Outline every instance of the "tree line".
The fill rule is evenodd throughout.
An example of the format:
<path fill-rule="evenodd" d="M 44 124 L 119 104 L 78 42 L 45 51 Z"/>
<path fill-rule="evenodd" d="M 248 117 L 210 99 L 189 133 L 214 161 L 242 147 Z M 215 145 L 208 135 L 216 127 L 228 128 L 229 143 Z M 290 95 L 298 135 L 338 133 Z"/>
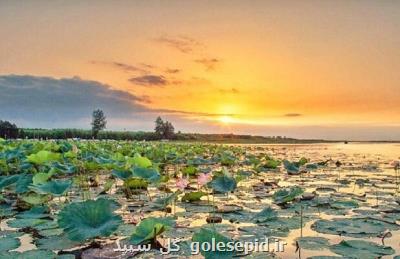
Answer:
<path fill-rule="evenodd" d="M 6 139 L 24 138 L 55 139 L 80 138 L 83 139 L 105 139 L 128 140 L 152 140 L 173 139 L 177 139 L 172 123 L 168 121 L 164 121 L 160 116 L 155 121 L 155 127 L 154 132 L 145 132 L 141 131 L 137 132 L 119 131 L 104 131 L 107 126 L 107 119 L 103 111 L 99 109 L 95 109 L 92 114 L 91 130 L 73 129 L 54 129 L 50 130 L 46 129 L 20 129 L 14 124 L 8 121 L 0 120 L 0 137 Z"/>

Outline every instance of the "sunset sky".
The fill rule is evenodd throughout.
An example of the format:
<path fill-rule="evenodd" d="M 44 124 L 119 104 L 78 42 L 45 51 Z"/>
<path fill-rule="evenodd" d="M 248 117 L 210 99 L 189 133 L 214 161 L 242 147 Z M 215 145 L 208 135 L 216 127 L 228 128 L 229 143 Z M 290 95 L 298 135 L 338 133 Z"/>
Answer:
<path fill-rule="evenodd" d="M 8 119 L 24 127 L 60 128 L 65 127 L 89 128 L 91 111 L 96 108 L 102 108 L 108 117 L 108 130 L 152 130 L 155 118 L 159 115 L 173 122 L 176 129 L 184 132 L 235 133 L 266 135 L 282 135 L 301 138 L 380 140 L 400 140 L 400 1 L 299 1 L 115 1 L 0 1 L 0 119 Z"/>

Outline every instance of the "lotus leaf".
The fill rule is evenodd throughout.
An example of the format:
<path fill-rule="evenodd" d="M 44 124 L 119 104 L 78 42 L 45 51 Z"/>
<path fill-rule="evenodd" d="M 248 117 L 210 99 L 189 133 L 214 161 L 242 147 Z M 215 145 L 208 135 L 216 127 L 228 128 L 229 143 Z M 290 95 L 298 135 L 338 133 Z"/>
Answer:
<path fill-rule="evenodd" d="M 396 252 L 390 247 L 376 244 L 372 242 L 361 240 L 343 240 L 338 244 L 331 246 L 330 250 L 335 253 L 344 256 L 346 256 L 357 259 L 372 259 L 379 258 L 386 255 L 391 255 Z"/>
<path fill-rule="evenodd" d="M 60 180 L 53 180 L 53 181 L 38 185 L 35 185 L 31 188 L 35 191 L 42 194 L 51 194 L 55 196 L 61 196 L 65 194 L 67 190 L 71 187 L 73 181 L 69 180 L 64 180 L 66 181 Z"/>
<path fill-rule="evenodd" d="M 260 212 L 256 214 L 252 219 L 259 223 L 269 221 L 278 219 L 277 218 L 277 212 L 272 209 L 273 208 L 268 207 L 266 208 L 265 208 Z"/>
<path fill-rule="evenodd" d="M 132 171 L 133 178 L 134 177 L 140 178 L 151 182 L 155 182 L 159 181 L 161 176 L 160 175 L 155 168 L 146 168 L 138 167 L 134 167 Z"/>
<path fill-rule="evenodd" d="M 237 184 L 234 178 L 230 177 L 228 174 L 224 173 L 223 175 L 215 177 L 210 183 L 211 188 L 215 191 L 221 193 L 227 193 L 235 190 Z"/>
<path fill-rule="evenodd" d="M 198 242 L 201 254 L 207 259 L 229 259 L 233 258 L 236 254 L 233 248 L 234 246 L 234 241 L 227 237 L 217 232 L 215 229 L 201 228 L 199 232 L 195 233 L 192 238 L 192 242 Z M 213 242 L 218 243 L 224 243 L 225 250 L 233 250 L 231 251 L 220 251 L 216 249 L 213 252 L 211 248 L 208 251 L 203 250 L 202 247 L 207 245 L 202 245 L 203 243 L 207 243 L 211 246 Z M 229 249 L 229 244 L 232 244 L 232 249 Z"/>
<path fill-rule="evenodd" d="M 328 239 L 321 237 L 311 236 L 307 236 L 309 237 L 301 237 L 297 239 L 296 240 L 300 248 L 311 250 L 322 250 L 330 246 Z"/>
<path fill-rule="evenodd" d="M 278 204 L 284 204 L 292 201 L 303 194 L 304 192 L 305 191 L 301 188 L 296 186 L 297 187 L 293 187 L 281 189 L 274 193 L 273 198 L 275 203 Z"/>
<path fill-rule="evenodd" d="M 151 242 L 154 238 L 170 228 L 174 225 L 174 222 L 172 218 L 157 218 L 151 217 L 143 220 L 140 223 L 134 230 L 133 234 L 131 236 L 130 241 L 135 245 L 143 244 Z"/>
<path fill-rule="evenodd" d="M 206 193 L 199 191 L 195 191 L 197 192 L 193 192 L 185 193 L 186 194 L 182 197 L 182 201 L 185 202 L 190 202 L 199 201 L 205 194 L 206 196 Z"/>
<path fill-rule="evenodd" d="M 32 163 L 39 165 L 42 165 L 47 163 L 52 162 L 58 161 L 61 157 L 62 156 L 58 153 L 54 153 L 49 151 L 43 150 L 35 154 L 32 154 L 27 157 L 27 160 Z"/>
<path fill-rule="evenodd" d="M 114 201 L 106 199 L 98 199 L 96 200 L 89 200 L 82 202 L 77 202 L 71 203 L 62 209 L 58 216 L 58 222 L 60 227 L 64 228 L 68 238 L 74 241 L 85 241 L 85 240 L 97 237 L 106 237 L 111 235 L 118 227 L 122 222 L 121 217 L 113 212 L 118 208 L 119 204 Z"/>

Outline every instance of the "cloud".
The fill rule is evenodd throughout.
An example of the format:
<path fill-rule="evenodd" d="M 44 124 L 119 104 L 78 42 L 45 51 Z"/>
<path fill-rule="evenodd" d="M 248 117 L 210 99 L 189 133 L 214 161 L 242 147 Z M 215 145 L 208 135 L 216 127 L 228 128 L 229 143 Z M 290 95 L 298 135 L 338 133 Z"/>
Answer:
<path fill-rule="evenodd" d="M 171 78 L 166 78 L 166 77 L 162 75 L 158 75 L 148 74 L 150 75 L 146 75 L 129 78 L 128 81 L 134 84 L 144 86 L 158 86 L 160 87 L 168 85 L 178 85 L 184 83 L 182 82 L 184 81 Z"/>
<path fill-rule="evenodd" d="M 181 70 L 179 69 L 175 69 L 167 68 L 166 67 L 165 72 L 171 74 L 175 74 L 181 72 Z"/>
<path fill-rule="evenodd" d="M 131 118 L 133 114 L 153 111 L 141 103 L 149 103 L 149 98 L 144 96 L 137 96 L 127 92 L 113 89 L 108 85 L 93 81 L 83 80 L 77 77 L 56 79 L 51 77 L 39 77 L 27 75 L 5 75 L 0 77 L 0 118 L 26 122 L 30 125 L 39 125 L 46 127 L 51 125 L 55 127 L 70 126 L 81 120 L 85 120 L 90 119 L 90 115 L 93 109 L 99 108 L 104 110 L 108 116 L 116 118 Z"/>
<path fill-rule="evenodd" d="M 205 58 L 201 59 L 198 59 L 194 60 L 195 62 L 203 65 L 206 69 L 207 70 L 214 70 L 217 64 L 221 62 L 219 59 L 213 58 Z"/>
<path fill-rule="evenodd" d="M 126 72 L 132 72 L 149 73 L 149 69 L 153 68 L 153 66 L 146 64 L 141 64 L 138 66 L 136 66 L 120 62 L 112 61 L 90 61 L 91 64 L 100 65 L 105 65 L 110 66 L 123 71 Z"/>
<path fill-rule="evenodd" d="M 133 77 L 128 80 L 133 83 L 138 85 L 149 86 L 164 86 L 168 84 L 168 82 L 166 78 L 164 76 L 160 75 L 145 75 L 143 76 Z"/>
<path fill-rule="evenodd" d="M 303 114 L 297 113 L 289 113 L 282 115 L 285 117 L 298 117 L 303 116 Z"/>
<path fill-rule="evenodd" d="M 156 42 L 163 44 L 167 46 L 175 49 L 185 54 L 193 52 L 197 47 L 203 47 L 203 44 L 189 37 L 185 36 L 172 37 L 170 36 L 162 36 L 160 37 L 155 39 Z"/>

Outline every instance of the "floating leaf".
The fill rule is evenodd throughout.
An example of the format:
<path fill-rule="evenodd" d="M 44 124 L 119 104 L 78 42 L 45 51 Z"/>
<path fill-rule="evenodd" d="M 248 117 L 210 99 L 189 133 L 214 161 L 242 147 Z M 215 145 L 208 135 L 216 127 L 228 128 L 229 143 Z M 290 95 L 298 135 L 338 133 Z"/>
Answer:
<path fill-rule="evenodd" d="M 73 181 L 69 180 L 64 180 L 66 181 L 60 180 L 54 180 L 49 182 L 42 184 L 32 186 L 32 189 L 37 192 L 43 194 L 51 194 L 55 196 L 61 196 L 65 194 L 67 190 L 71 187 Z"/>
<path fill-rule="evenodd" d="M 4 177 L 4 176 L 0 178 L 0 190 L 2 190 L 2 189 L 11 185 L 15 183 L 20 179 L 20 175 L 10 175 L 12 176 L 8 176 Z"/>
<path fill-rule="evenodd" d="M 132 176 L 135 177 L 139 178 L 144 179 L 150 182 L 155 182 L 159 181 L 161 176 L 160 175 L 155 168 L 146 168 L 138 167 L 134 167 L 132 172 Z"/>
<path fill-rule="evenodd" d="M 39 249 L 52 250 L 63 250 L 70 249 L 79 245 L 81 243 L 79 242 L 70 240 L 65 234 L 60 234 L 62 235 L 53 236 L 46 238 L 37 239 L 36 244 Z"/>
<path fill-rule="evenodd" d="M 10 237 L 4 236 L 6 237 L 0 237 L 0 252 L 2 252 L 12 250 L 18 248 L 20 245 L 21 244 L 19 239 L 14 237 Z"/>
<path fill-rule="evenodd" d="M 277 218 L 277 212 L 272 209 L 273 208 L 268 207 L 266 208 L 265 208 L 260 212 L 256 214 L 252 219 L 259 223 L 269 221 L 278 219 Z"/>
<path fill-rule="evenodd" d="M 172 218 L 157 218 L 151 217 L 143 220 L 140 223 L 135 229 L 132 235 L 131 236 L 130 241 L 135 245 L 143 244 L 148 243 L 166 230 L 170 228 L 174 225 L 174 222 Z"/>
<path fill-rule="evenodd" d="M 330 246 L 328 239 L 321 237 L 311 236 L 307 236 L 309 237 L 301 237 L 297 239 L 296 240 L 300 248 L 311 250 L 322 250 Z"/>
<path fill-rule="evenodd" d="M 360 240 L 343 240 L 338 244 L 331 246 L 330 250 L 335 253 L 344 256 L 349 256 L 356 259 L 372 259 L 379 258 L 386 255 L 391 255 L 395 253 L 394 249 L 390 247 L 376 244 L 372 242 Z"/>
<path fill-rule="evenodd" d="M 227 193 L 235 190 L 237 184 L 234 178 L 230 177 L 228 174 L 224 173 L 222 176 L 218 176 L 214 178 L 210 184 L 211 188 L 215 191 L 221 193 Z"/>
<path fill-rule="evenodd" d="M 132 172 L 130 171 L 113 170 L 112 170 L 112 175 L 122 180 L 125 180 L 131 177 L 132 177 Z"/>
<path fill-rule="evenodd" d="M 195 233 L 192 238 L 192 241 L 197 243 L 201 253 L 206 259 L 230 259 L 235 256 L 234 245 L 236 243 L 229 238 L 219 233 L 215 230 L 210 229 L 206 228 L 202 228 L 199 232 Z M 218 251 L 216 248 L 213 252 L 211 248 L 207 251 L 202 249 L 206 246 L 202 243 L 208 243 L 210 247 L 213 242 L 218 243 L 222 243 L 226 244 L 222 247 L 225 247 L 227 251 Z M 231 244 L 232 249 L 229 248 Z"/>
<path fill-rule="evenodd" d="M 122 223 L 121 216 L 114 214 L 114 210 L 118 208 L 119 205 L 114 201 L 106 199 L 98 199 L 96 200 L 89 200 L 82 202 L 77 202 L 71 203 L 62 209 L 58 216 L 58 222 L 60 227 L 64 228 L 68 238 L 74 241 L 85 241 L 85 240 L 97 237 L 106 237 L 111 235 L 118 227 Z"/>
<path fill-rule="evenodd" d="M 33 176 L 32 181 L 34 185 L 42 184 L 48 181 L 48 180 L 52 175 L 52 173 L 37 173 Z"/>
<path fill-rule="evenodd" d="M 185 195 L 181 198 L 182 202 L 190 202 L 199 201 L 201 198 L 202 197 L 206 195 L 206 193 L 200 191 L 197 191 L 193 192 L 185 193 Z"/>
<path fill-rule="evenodd" d="M 293 187 L 281 189 L 274 193 L 273 198 L 275 203 L 278 204 L 282 204 L 287 203 L 294 200 L 295 199 L 300 196 L 304 193 L 304 190 L 302 188 L 295 186 L 297 187 Z"/>
<path fill-rule="evenodd" d="M 32 154 L 27 157 L 27 160 L 32 163 L 39 165 L 42 165 L 50 162 L 54 162 L 60 160 L 61 156 L 61 154 L 57 153 L 49 152 L 51 151 L 42 150 L 35 154 Z"/>
<path fill-rule="evenodd" d="M 397 225 L 384 223 L 384 222 L 372 219 L 367 218 L 345 219 L 339 218 L 337 219 L 328 220 L 322 219 L 323 220 L 318 220 L 310 227 L 314 230 L 321 233 L 341 235 L 355 237 L 375 237 L 382 234 L 386 229 L 393 228 L 393 230 L 398 230 L 399 228 Z"/>

